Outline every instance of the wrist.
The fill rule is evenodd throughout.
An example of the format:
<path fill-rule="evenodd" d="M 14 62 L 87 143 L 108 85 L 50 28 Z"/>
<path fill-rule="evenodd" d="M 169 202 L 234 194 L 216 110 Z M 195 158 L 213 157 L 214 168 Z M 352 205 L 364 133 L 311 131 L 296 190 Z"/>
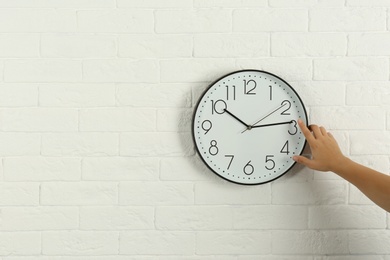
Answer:
<path fill-rule="evenodd" d="M 346 169 L 350 168 L 351 164 L 353 161 L 347 157 L 343 155 L 342 155 L 335 161 L 331 167 L 330 171 L 331 171 L 339 175 L 343 175 L 342 174 Z"/>

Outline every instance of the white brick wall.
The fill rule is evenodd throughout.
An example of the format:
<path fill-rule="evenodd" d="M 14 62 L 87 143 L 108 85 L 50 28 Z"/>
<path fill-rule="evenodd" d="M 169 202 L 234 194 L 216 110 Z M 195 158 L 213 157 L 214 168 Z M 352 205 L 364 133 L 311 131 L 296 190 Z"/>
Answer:
<path fill-rule="evenodd" d="M 207 169 L 195 153 L 190 132 L 192 112 L 198 98 L 211 81 L 231 71 L 247 68 L 263 69 L 279 75 L 294 86 L 306 104 L 311 122 L 321 124 L 333 132 L 339 141 L 342 151 L 357 161 L 386 173 L 390 171 L 390 0 L 142 0 L 0 0 L 0 260 L 283 260 L 390 260 L 390 216 L 371 202 L 356 188 L 332 173 L 315 172 L 299 166 L 273 183 L 252 187 L 231 184 L 217 177 Z"/>

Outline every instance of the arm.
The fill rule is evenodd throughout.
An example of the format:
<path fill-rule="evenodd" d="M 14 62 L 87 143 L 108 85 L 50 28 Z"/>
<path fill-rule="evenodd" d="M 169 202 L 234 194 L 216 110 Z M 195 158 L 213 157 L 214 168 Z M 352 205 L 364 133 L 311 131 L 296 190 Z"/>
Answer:
<path fill-rule="evenodd" d="M 334 137 L 323 128 L 316 125 L 310 125 L 310 131 L 300 119 L 298 123 L 310 146 L 312 153 L 312 160 L 302 156 L 294 156 L 293 159 L 298 162 L 312 169 L 322 171 L 332 171 L 340 176 L 354 185 L 360 190 L 369 198 L 379 206 L 389 212 L 390 212 L 390 176 L 381 173 L 357 163 L 344 156 L 341 151 Z"/>

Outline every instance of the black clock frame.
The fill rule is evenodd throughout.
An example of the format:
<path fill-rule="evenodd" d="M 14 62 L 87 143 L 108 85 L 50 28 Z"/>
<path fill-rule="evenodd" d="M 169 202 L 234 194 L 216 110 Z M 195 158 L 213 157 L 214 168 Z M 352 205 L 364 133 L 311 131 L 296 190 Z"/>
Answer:
<path fill-rule="evenodd" d="M 267 74 L 272 76 L 280 80 L 290 87 L 295 94 L 298 98 L 302 105 L 306 120 L 305 124 L 308 125 L 308 118 L 306 109 L 304 104 L 301 98 L 293 87 L 288 83 L 284 80 L 278 76 L 272 73 L 266 71 L 254 69 L 246 69 L 234 71 L 220 77 L 216 80 L 211 83 L 203 92 L 199 98 L 193 112 L 191 128 L 192 138 L 195 145 L 196 151 L 203 162 L 207 167 L 209 169 L 215 174 L 219 177 L 232 183 L 248 186 L 260 185 L 268 183 L 276 180 L 283 176 L 293 168 L 297 164 L 295 162 L 286 170 L 282 174 L 275 178 L 268 181 L 257 183 L 242 183 L 231 180 L 224 177 L 219 174 L 211 168 L 202 156 L 196 143 L 195 136 L 194 128 L 195 124 L 195 118 L 196 112 L 199 106 L 200 102 L 208 91 L 211 88 L 218 82 L 222 79 L 226 77 L 237 73 L 246 72 L 258 72 Z M 306 138 L 303 147 L 299 154 L 301 156 L 307 144 Z"/>

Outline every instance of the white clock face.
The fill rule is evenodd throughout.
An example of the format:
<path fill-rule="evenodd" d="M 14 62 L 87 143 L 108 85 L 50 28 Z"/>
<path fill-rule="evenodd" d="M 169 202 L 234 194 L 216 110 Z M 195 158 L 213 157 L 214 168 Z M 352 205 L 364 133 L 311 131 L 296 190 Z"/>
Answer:
<path fill-rule="evenodd" d="M 304 148 L 306 141 L 296 122 L 300 119 L 307 123 L 307 115 L 301 99 L 292 87 L 282 79 L 268 72 L 253 70 L 244 70 L 231 73 L 214 82 L 204 93 L 199 101 L 194 114 L 192 131 L 197 150 L 202 159 L 212 171 L 221 177 L 230 181 L 241 184 L 260 184 L 272 181 L 287 172 L 295 163 L 292 158 L 295 155 L 300 155 Z"/>

